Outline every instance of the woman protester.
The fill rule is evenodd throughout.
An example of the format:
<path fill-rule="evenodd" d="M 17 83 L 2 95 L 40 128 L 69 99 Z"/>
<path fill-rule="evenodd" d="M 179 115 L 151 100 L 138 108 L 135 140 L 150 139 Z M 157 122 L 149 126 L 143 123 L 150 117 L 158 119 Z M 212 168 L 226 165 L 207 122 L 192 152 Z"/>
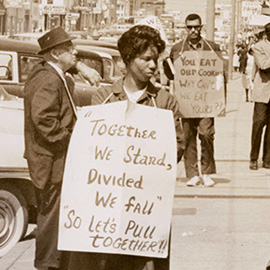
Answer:
<path fill-rule="evenodd" d="M 180 119 L 179 106 L 176 98 L 167 91 L 156 87 L 149 81 L 153 77 L 158 66 L 158 58 L 165 48 L 165 43 L 161 38 L 159 32 L 153 28 L 145 25 L 136 25 L 123 34 L 118 41 L 118 48 L 122 58 L 126 66 L 126 74 L 124 78 L 116 82 L 110 86 L 105 86 L 97 91 L 92 100 L 92 105 L 127 100 L 143 105 L 165 109 L 172 110 L 174 116 L 177 140 L 177 146 L 178 162 L 181 158 L 184 150 L 184 145 L 183 136 Z M 165 259 L 136 256 L 111 254 L 97 253 L 89 253 L 73 252 L 70 256 L 69 270 L 87 270 L 85 269 L 97 270 L 169 270 L 169 256 Z"/>

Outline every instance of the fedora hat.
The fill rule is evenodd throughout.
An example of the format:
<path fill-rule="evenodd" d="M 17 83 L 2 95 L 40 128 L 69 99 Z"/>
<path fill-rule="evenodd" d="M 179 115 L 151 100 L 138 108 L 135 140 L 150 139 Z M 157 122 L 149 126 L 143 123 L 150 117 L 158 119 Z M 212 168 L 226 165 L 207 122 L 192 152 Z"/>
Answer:
<path fill-rule="evenodd" d="M 42 36 L 38 39 L 38 43 L 39 43 L 41 50 L 37 53 L 40 54 L 44 54 L 44 53 L 57 45 L 64 43 L 68 41 L 75 39 L 75 37 L 70 37 L 61 26 L 60 26 L 53 29 Z"/>

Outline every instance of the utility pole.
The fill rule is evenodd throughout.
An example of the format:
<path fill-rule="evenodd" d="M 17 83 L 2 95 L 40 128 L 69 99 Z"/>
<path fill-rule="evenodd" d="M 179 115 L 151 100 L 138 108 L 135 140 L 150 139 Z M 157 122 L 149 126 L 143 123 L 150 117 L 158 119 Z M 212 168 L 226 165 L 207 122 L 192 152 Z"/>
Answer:
<path fill-rule="evenodd" d="M 233 62 L 232 64 L 234 47 L 235 37 L 235 18 L 236 4 L 236 0 L 232 0 L 232 5 L 231 22 L 230 34 L 229 49 L 229 79 L 232 79 L 233 67 Z"/>
<path fill-rule="evenodd" d="M 236 7 L 237 19 L 237 23 L 236 32 L 236 36 L 239 34 L 241 26 L 241 7 L 240 0 L 236 0 L 236 5 L 237 9 Z"/>
<path fill-rule="evenodd" d="M 214 37 L 215 21 L 215 0 L 207 0 L 207 4 L 206 21 L 206 38 L 209 40 L 214 41 Z"/>
<path fill-rule="evenodd" d="M 33 20 L 33 0 L 29 0 L 30 4 L 29 17 L 29 32 L 31 33 L 33 29 L 32 30 L 32 26 L 33 22 L 32 24 Z"/>

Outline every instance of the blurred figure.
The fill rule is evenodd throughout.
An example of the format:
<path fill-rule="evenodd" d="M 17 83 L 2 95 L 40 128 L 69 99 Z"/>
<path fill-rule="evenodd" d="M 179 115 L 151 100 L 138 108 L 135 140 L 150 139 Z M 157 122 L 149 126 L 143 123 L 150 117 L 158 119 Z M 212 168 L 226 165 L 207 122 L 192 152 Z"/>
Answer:
<path fill-rule="evenodd" d="M 245 74 L 246 70 L 247 62 L 248 59 L 246 45 L 244 44 L 242 44 L 238 51 L 239 61 L 239 71 L 240 73 Z"/>
<path fill-rule="evenodd" d="M 252 128 L 251 141 L 250 164 L 250 170 L 258 170 L 258 160 L 261 142 L 262 133 L 265 126 L 266 126 L 263 145 L 263 167 L 270 170 L 270 23 L 265 25 L 265 33 L 267 37 L 267 40 L 262 40 L 256 43 L 252 48 L 255 63 L 258 70 L 255 75 L 253 92 L 252 99 L 255 102 L 254 107 Z"/>
<path fill-rule="evenodd" d="M 238 72 L 239 70 L 239 57 L 237 53 L 237 50 L 234 50 L 233 59 L 233 68 L 234 72 Z"/>
<path fill-rule="evenodd" d="M 248 52 L 248 59 L 246 68 L 245 73 L 242 73 L 242 85 L 245 90 L 246 103 L 250 101 L 250 93 L 253 88 L 253 83 L 252 83 L 254 64 L 254 60 L 252 48 L 250 48 Z"/>

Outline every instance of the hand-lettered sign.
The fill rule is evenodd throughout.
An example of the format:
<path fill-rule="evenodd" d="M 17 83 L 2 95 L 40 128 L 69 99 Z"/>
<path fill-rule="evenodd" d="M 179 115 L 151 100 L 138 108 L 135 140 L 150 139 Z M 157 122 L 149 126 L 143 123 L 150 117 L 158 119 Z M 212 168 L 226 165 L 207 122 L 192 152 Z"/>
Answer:
<path fill-rule="evenodd" d="M 62 189 L 60 213 L 59 250 L 66 250 L 126 254 L 165 258 L 168 254 L 169 237 L 176 173 L 176 138 L 172 111 L 137 104 L 127 101 L 121 102 L 86 107 L 82 110 L 73 132 L 67 156 Z"/>
<path fill-rule="evenodd" d="M 225 100 L 224 87 L 223 66 L 223 62 L 214 51 L 185 51 L 175 60 L 174 64 L 176 72 L 174 78 L 175 94 L 179 103 L 181 113 L 183 118 L 190 118 L 213 117 L 220 116 L 225 114 Z"/>

